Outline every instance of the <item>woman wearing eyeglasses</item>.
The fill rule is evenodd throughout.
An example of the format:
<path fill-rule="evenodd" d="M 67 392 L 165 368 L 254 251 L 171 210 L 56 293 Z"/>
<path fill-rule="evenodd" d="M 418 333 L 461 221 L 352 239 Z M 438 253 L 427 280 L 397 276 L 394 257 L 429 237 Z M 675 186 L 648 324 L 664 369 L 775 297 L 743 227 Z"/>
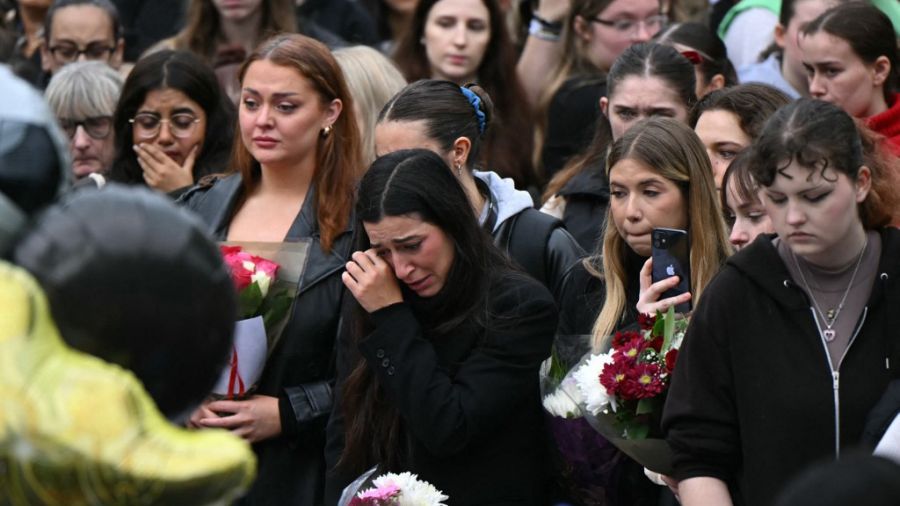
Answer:
<path fill-rule="evenodd" d="M 144 58 L 137 63 L 125 83 L 114 117 L 113 126 L 117 134 L 115 159 L 110 174 L 111 180 L 133 184 L 144 184 L 160 191 L 171 193 L 191 186 L 203 176 L 226 170 L 232 141 L 234 109 L 221 91 L 213 71 L 198 57 L 186 51 L 161 51 Z"/>
<path fill-rule="evenodd" d="M 660 0 L 572 0 L 570 11 L 564 20 L 549 25 L 555 25 L 556 37 L 562 49 L 556 68 L 550 73 L 545 67 L 537 79 L 545 85 L 536 105 L 539 132 L 536 153 L 540 153 L 540 161 L 547 176 L 551 176 L 565 165 L 566 161 L 587 147 L 593 136 L 596 120 L 600 116 L 599 99 L 606 94 L 606 75 L 616 58 L 627 48 L 636 43 L 647 42 L 665 25 L 667 18 L 661 11 Z M 548 21 L 535 15 L 530 31 L 531 39 L 552 39 L 552 34 L 541 28 Z"/>
<path fill-rule="evenodd" d="M 72 160 L 72 172 L 76 179 L 83 178 L 93 173 L 106 173 L 112 164 L 115 151 L 115 143 L 112 128 L 112 117 L 124 82 L 119 74 L 105 63 L 99 62 L 76 62 L 61 69 L 51 80 L 45 92 L 45 97 L 49 106 L 69 139 L 69 147 Z"/>

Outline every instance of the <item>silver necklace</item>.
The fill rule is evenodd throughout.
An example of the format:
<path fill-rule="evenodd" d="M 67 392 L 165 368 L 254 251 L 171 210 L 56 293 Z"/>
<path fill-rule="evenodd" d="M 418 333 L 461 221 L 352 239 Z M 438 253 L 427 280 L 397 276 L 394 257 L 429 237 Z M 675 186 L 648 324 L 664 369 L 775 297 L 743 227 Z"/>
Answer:
<path fill-rule="evenodd" d="M 813 302 L 815 308 L 827 328 L 820 331 L 826 342 L 832 342 L 836 336 L 836 331 L 832 328 L 838 318 L 851 289 L 859 268 L 868 244 L 868 238 L 867 236 L 864 245 L 860 252 L 850 280 L 836 309 L 829 309 L 827 315 L 821 309 L 807 281 L 797 258 L 797 255 L 791 250 L 795 265 L 800 275 L 802 281 Z"/>

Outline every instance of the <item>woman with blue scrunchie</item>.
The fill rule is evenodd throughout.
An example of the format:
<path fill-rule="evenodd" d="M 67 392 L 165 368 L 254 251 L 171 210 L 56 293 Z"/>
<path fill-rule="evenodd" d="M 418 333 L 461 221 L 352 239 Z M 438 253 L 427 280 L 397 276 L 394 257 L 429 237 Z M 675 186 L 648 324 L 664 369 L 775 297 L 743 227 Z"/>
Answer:
<path fill-rule="evenodd" d="M 536 210 L 530 193 L 516 188 L 512 179 L 502 178 L 490 169 L 476 166 L 487 133 L 493 128 L 494 110 L 491 98 L 482 88 L 473 84 L 461 87 L 450 81 L 438 80 L 420 80 L 409 85 L 393 96 L 380 113 L 375 131 L 376 154 L 382 155 L 402 149 L 422 148 L 433 151 L 443 158 L 464 190 L 480 224 L 493 238 L 495 244 L 508 254 L 525 271 L 546 286 L 557 300 L 565 271 L 585 254 L 583 250 L 558 220 Z"/>

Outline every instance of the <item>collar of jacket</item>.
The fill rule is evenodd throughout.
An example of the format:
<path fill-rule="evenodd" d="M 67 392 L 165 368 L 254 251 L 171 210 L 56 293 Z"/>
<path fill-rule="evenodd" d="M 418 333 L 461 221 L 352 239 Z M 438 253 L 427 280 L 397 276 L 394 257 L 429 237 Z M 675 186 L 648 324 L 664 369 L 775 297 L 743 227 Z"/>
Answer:
<path fill-rule="evenodd" d="M 735 268 L 751 282 L 757 285 L 766 293 L 785 307 L 798 310 L 808 310 L 810 303 L 804 292 L 793 280 L 772 242 L 776 234 L 761 234 L 751 245 L 732 256 L 727 260 L 724 268 Z M 888 284 L 897 279 L 900 273 L 900 230 L 889 227 L 880 230 L 882 248 L 875 283 L 867 305 L 870 309 L 880 301 Z"/>
<path fill-rule="evenodd" d="M 581 195 L 595 198 L 599 200 L 609 200 L 610 195 L 609 184 L 605 172 L 605 162 L 601 161 L 586 168 L 577 174 L 560 189 L 558 194 L 567 197 L 573 195 Z"/>
<path fill-rule="evenodd" d="M 354 216 L 350 216 L 346 229 L 335 239 L 330 252 L 326 252 L 321 248 L 319 230 L 314 208 L 315 198 L 315 188 L 311 186 L 304 201 L 303 207 L 288 231 L 285 241 L 297 241 L 310 237 L 312 241 L 298 289 L 298 296 L 336 271 L 342 270 L 351 252 L 353 242 Z M 236 206 L 241 198 L 243 186 L 240 173 L 235 173 L 215 180 L 212 185 L 200 185 L 189 191 L 181 200 L 190 199 L 192 193 L 203 191 L 206 195 L 200 196 L 194 210 L 204 216 L 216 241 L 225 241 L 227 234 L 227 230 Z"/>

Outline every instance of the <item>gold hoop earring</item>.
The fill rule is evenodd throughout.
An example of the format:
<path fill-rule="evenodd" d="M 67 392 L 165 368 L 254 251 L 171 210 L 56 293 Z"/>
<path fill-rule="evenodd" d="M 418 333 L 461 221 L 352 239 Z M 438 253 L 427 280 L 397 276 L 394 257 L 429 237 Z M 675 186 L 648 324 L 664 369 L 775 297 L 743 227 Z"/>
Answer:
<path fill-rule="evenodd" d="M 323 128 L 321 132 L 321 136 L 326 139 L 330 134 L 332 130 L 331 124 Z"/>

